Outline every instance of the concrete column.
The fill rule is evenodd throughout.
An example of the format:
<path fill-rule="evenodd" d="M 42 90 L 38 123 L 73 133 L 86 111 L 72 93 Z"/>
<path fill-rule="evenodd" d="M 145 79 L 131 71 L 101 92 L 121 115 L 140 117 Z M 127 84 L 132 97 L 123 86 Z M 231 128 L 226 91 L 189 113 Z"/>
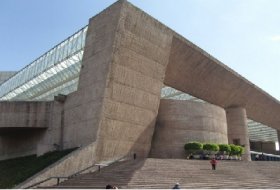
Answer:
<path fill-rule="evenodd" d="M 245 152 L 243 156 L 242 155 L 242 160 L 247 161 L 251 161 L 250 150 L 249 138 L 248 134 L 247 119 L 246 111 L 244 108 L 240 107 L 234 107 L 226 109 L 227 118 L 228 132 L 228 136 L 229 144 L 236 144 L 238 143 L 245 146 Z"/>

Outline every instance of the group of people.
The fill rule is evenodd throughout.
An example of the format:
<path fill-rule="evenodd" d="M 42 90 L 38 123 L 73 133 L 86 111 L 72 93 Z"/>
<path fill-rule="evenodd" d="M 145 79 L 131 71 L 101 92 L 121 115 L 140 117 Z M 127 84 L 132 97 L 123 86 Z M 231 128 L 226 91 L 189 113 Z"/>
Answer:
<path fill-rule="evenodd" d="M 265 160 L 265 158 L 264 154 L 258 155 L 257 153 L 255 156 L 255 160 L 257 161 L 261 160 Z"/>
<path fill-rule="evenodd" d="M 218 160 L 227 160 L 230 158 L 228 158 L 223 155 L 215 155 L 215 159 Z M 209 159 L 211 156 L 207 154 L 203 154 L 205 155 L 200 155 L 199 159 L 205 160 L 209 160 Z M 194 159 L 194 158 L 193 154 L 191 154 L 186 158 L 189 159 Z"/>

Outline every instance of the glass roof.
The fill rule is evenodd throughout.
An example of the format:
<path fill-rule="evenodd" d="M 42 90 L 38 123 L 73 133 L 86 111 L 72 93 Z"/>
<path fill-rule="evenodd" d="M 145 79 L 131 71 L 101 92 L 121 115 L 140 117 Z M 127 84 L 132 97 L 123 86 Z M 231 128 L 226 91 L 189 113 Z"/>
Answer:
<path fill-rule="evenodd" d="M 249 137 L 250 141 L 266 141 L 277 142 L 278 140 L 277 135 L 277 131 L 274 129 L 262 124 L 252 120 L 249 119 L 247 120 L 248 126 Z M 200 99 L 192 96 L 188 94 L 182 92 L 170 87 L 166 86 L 161 90 L 161 96 L 164 100 L 165 99 L 186 100 L 200 102 L 207 103 L 207 102 Z"/>
<path fill-rule="evenodd" d="M 58 94 L 69 94 L 77 89 L 78 80 L 85 41 L 87 26 L 86 26 L 50 50 L 28 65 L 16 74 L 0 85 L 0 101 L 11 100 L 22 100 L 26 101 L 39 100 L 53 100 L 54 96 Z"/>
<path fill-rule="evenodd" d="M 252 120 L 248 119 L 247 121 L 249 130 L 249 137 L 251 141 L 268 141 L 277 142 L 278 140 L 277 132 L 276 129 L 271 128 L 267 126 Z"/>

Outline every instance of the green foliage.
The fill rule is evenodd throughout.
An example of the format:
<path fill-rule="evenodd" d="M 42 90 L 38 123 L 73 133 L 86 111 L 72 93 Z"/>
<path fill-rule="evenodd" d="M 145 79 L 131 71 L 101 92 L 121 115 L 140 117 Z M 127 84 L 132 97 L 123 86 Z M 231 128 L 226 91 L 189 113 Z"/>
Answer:
<path fill-rule="evenodd" d="M 203 149 L 203 144 L 198 142 L 188 142 L 190 143 L 186 143 L 184 147 L 184 148 L 187 152 L 194 153 Z"/>
<path fill-rule="evenodd" d="M 225 151 L 228 155 L 231 151 L 231 149 L 230 145 L 226 144 L 221 144 L 217 145 L 219 146 L 219 151 L 224 153 Z"/>
<path fill-rule="evenodd" d="M 207 143 L 203 144 L 203 150 L 210 151 L 219 151 L 219 146 L 217 144 L 211 143 Z"/>
<path fill-rule="evenodd" d="M 27 179 L 48 166 L 52 164 L 61 158 L 74 150 L 75 149 L 69 149 L 67 150 L 50 152 L 38 157 L 35 156 L 37 155 L 33 155 L 22 157 L 6 160 L 0 161 L 0 188 L 13 188 L 15 185 L 20 183 Z"/>
<path fill-rule="evenodd" d="M 245 148 L 241 146 L 237 146 L 239 149 L 238 155 L 241 156 L 243 153 L 244 155 L 245 149 Z"/>
<path fill-rule="evenodd" d="M 230 144 L 231 149 L 230 154 L 231 155 L 239 155 L 240 151 L 240 148 L 238 147 L 241 147 L 233 144 Z"/>

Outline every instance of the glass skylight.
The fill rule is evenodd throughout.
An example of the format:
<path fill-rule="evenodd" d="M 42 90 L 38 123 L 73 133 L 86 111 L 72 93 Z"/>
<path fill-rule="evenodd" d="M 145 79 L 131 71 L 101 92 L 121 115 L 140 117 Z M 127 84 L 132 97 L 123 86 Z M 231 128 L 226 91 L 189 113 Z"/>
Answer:
<path fill-rule="evenodd" d="M 76 90 L 78 82 L 78 78 L 81 66 L 81 62 L 83 54 L 83 50 L 85 43 L 85 39 L 87 30 L 87 26 L 68 38 L 28 65 L 8 80 L 0 85 L 0 100 L 4 101 L 7 100 L 22 100 L 26 101 L 39 100 L 53 100 L 54 96 L 61 93 L 68 94 Z M 64 85 L 66 84 L 72 84 L 70 85 Z M 64 89 L 62 92 L 61 89 Z M 66 89 L 68 86 L 68 90 Z"/>

